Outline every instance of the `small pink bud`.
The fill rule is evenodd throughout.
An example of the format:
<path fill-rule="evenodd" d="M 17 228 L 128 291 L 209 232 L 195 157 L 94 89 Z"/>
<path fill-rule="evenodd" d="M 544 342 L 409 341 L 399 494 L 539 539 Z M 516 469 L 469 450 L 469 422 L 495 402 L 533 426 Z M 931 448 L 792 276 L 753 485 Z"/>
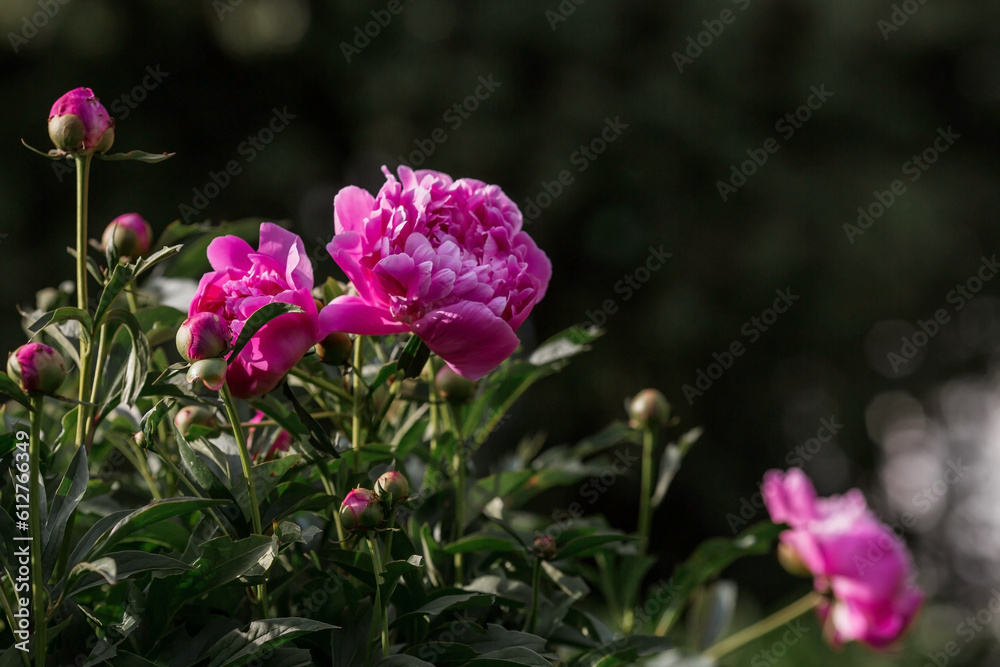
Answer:
<path fill-rule="evenodd" d="M 628 411 L 630 419 L 629 424 L 632 428 L 658 428 L 667 424 L 670 414 L 670 406 L 663 394 L 655 389 L 643 389 L 630 402 Z"/>
<path fill-rule="evenodd" d="M 137 213 L 128 213 L 119 216 L 110 222 L 103 232 L 101 244 L 106 250 L 109 246 L 113 245 L 119 257 L 134 259 L 144 255 L 148 252 L 151 244 L 152 231 L 150 225 Z"/>
<path fill-rule="evenodd" d="M 179 352 L 186 360 L 192 362 L 200 360 L 221 357 L 229 349 L 230 335 L 229 325 L 219 316 L 210 312 L 200 312 L 186 319 L 177 332 L 175 341 Z"/>
<path fill-rule="evenodd" d="M 66 378 L 66 371 L 64 359 L 58 351 L 46 345 L 39 343 L 28 343 L 18 348 L 8 356 L 7 365 L 7 373 L 26 393 L 39 393 L 50 394 L 56 392 Z"/>
<path fill-rule="evenodd" d="M 225 383 L 227 366 L 226 361 L 221 358 L 210 358 L 194 361 L 191 365 L 187 374 L 187 381 L 192 383 L 197 380 L 201 380 L 207 388 L 213 391 L 220 391 Z"/>
<path fill-rule="evenodd" d="M 550 536 L 546 534 L 537 534 L 533 541 L 533 549 L 537 556 L 544 560 L 550 560 L 554 558 L 556 554 L 556 541 Z"/>
<path fill-rule="evenodd" d="M 384 518 L 384 511 L 375 494 L 368 489 L 358 488 L 349 492 L 345 498 L 340 509 L 340 515 L 342 526 L 347 530 L 362 530 L 374 528 L 380 524 Z"/>
<path fill-rule="evenodd" d="M 380 476 L 376 482 L 375 487 L 375 493 L 384 500 L 393 502 L 394 503 L 403 501 L 408 497 L 410 489 L 408 481 L 404 475 L 397 471 L 388 471 Z"/>
<path fill-rule="evenodd" d="M 435 377 L 435 385 L 441 396 L 451 403 L 466 403 L 470 401 L 476 392 L 476 383 L 464 377 L 447 366 L 443 366 L 438 372 Z"/>
<path fill-rule="evenodd" d="M 350 357 L 353 346 L 353 340 L 347 333 L 339 332 L 332 332 L 316 345 L 316 351 L 319 357 L 322 362 L 332 366 L 338 366 L 344 364 Z"/>
<path fill-rule="evenodd" d="M 57 149 L 69 153 L 78 153 L 105 152 L 111 148 L 114 140 L 114 121 L 90 89 L 81 87 L 66 93 L 56 101 L 51 110 L 48 121 L 48 129 L 50 137 Z"/>

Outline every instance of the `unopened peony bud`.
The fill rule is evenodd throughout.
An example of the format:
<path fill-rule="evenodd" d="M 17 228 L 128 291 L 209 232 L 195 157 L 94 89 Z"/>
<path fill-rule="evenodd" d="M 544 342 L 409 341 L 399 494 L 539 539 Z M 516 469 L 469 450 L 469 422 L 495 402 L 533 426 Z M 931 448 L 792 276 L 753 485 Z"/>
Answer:
<path fill-rule="evenodd" d="M 336 366 L 343 365 L 350 357 L 353 346 L 353 340 L 347 333 L 339 332 L 333 332 L 316 345 L 316 351 L 321 361 L 329 365 Z"/>
<path fill-rule="evenodd" d="M 435 377 L 435 385 L 441 396 L 451 403 L 465 403 L 471 400 L 476 391 L 476 383 L 464 377 L 447 366 L 443 366 L 438 372 Z"/>
<path fill-rule="evenodd" d="M 7 373 L 26 393 L 38 393 L 51 394 L 59 388 L 65 379 L 66 371 L 64 359 L 58 351 L 46 345 L 39 343 L 28 343 L 18 348 L 8 356 L 7 365 Z"/>
<path fill-rule="evenodd" d="M 796 551 L 785 542 L 779 542 L 777 553 L 778 560 L 781 565 L 788 573 L 798 577 L 809 578 L 813 576 Z"/>
<path fill-rule="evenodd" d="M 670 406 L 663 394 L 655 389 L 643 389 L 630 401 L 629 408 L 630 426 L 634 428 L 657 428 L 666 425 L 669 419 L 670 411 Z"/>
<path fill-rule="evenodd" d="M 192 426 L 200 426 L 205 428 L 214 430 L 219 428 L 219 423 L 216 417 L 215 411 L 202 406 L 186 406 L 178 411 L 174 419 L 174 423 L 180 433 L 186 437 Z"/>
<path fill-rule="evenodd" d="M 187 381 L 192 383 L 197 380 L 201 380 L 207 388 L 213 391 L 220 391 L 225 383 L 227 366 L 226 361 L 221 358 L 211 358 L 209 359 L 203 359 L 193 362 L 190 367 L 187 374 Z"/>
<path fill-rule="evenodd" d="M 67 153 L 78 153 L 105 152 L 111 148 L 114 140 L 114 121 L 90 89 L 81 87 L 68 92 L 57 100 L 51 109 L 48 124 L 49 135 L 56 148 Z"/>
<path fill-rule="evenodd" d="M 113 245 L 119 257 L 130 258 L 134 259 L 146 254 L 149 250 L 151 243 L 152 231 L 150 225 L 137 213 L 128 213 L 119 216 L 109 223 L 102 235 L 102 246 L 105 250 Z"/>
<path fill-rule="evenodd" d="M 179 353 L 187 360 L 192 362 L 200 360 L 220 357 L 229 349 L 230 335 L 229 325 L 219 316 L 210 312 L 200 312 L 188 318 L 178 329 L 175 340 Z"/>
<path fill-rule="evenodd" d="M 533 549 L 538 557 L 544 560 L 550 560 L 554 558 L 556 554 L 556 542 L 552 537 L 546 534 L 537 534 L 534 539 L 533 544 Z"/>
<path fill-rule="evenodd" d="M 388 471 L 380 476 L 376 482 L 375 487 L 375 493 L 384 500 L 390 500 L 394 503 L 401 502 L 407 498 L 410 490 L 408 481 L 404 475 L 397 471 Z"/>
<path fill-rule="evenodd" d="M 359 488 L 349 492 L 345 498 L 340 509 L 341 524 L 347 530 L 364 530 L 377 527 L 382 521 L 384 517 L 384 510 L 373 492 L 367 489 Z"/>

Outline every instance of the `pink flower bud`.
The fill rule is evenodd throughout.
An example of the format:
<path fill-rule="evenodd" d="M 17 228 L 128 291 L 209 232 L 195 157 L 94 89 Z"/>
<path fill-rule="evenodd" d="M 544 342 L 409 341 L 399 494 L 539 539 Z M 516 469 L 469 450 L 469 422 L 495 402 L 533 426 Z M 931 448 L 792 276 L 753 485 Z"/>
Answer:
<path fill-rule="evenodd" d="M 534 551 L 538 557 L 544 560 L 552 560 L 556 555 L 557 548 L 555 540 L 550 536 L 546 534 L 537 534 L 534 539 L 532 546 Z"/>
<path fill-rule="evenodd" d="M 102 246 L 106 249 L 113 245 L 119 257 L 134 259 L 146 254 L 149 250 L 151 243 L 152 231 L 150 225 L 137 213 L 128 213 L 119 216 L 111 221 L 105 229 L 102 236 Z"/>
<path fill-rule="evenodd" d="M 656 428 L 664 426 L 668 422 L 670 413 L 670 406 L 663 394 L 657 390 L 649 388 L 641 391 L 631 400 L 628 411 L 630 419 L 629 423 L 632 428 Z"/>
<path fill-rule="evenodd" d="M 58 351 L 46 345 L 39 343 L 28 343 L 20 347 L 8 356 L 7 365 L 7 373 L 26 393 L 38 393 L 51 394 L 59 388 L 65 379 L 66 371 L 64 359 Z"/>
<path fill-rule="evenodd" d="M 340 515 L 342 526 L 347 530 L 363 530 L 373 528 L 379 525 L 384 517 L 384 511 L 375 494 L 368 489 L 358 488 L 349 492 L 345 498 L 340 509 Z"/>
<path fill-rule="evenodd" d="M 90 89 L 81 87 L 68 92 L 58 99 L 52 107 L 48 121 L 48 129 L 50 137 L 57 149 L 69 153 L 105 152 L 111 148 L 114 140 L 114 121 Z"/>
<path fill-rule="evenodd" d="M 375 485 L 375 493 L 384 500 L 393 502 L 394 503 L 403 501 L 408 497 L 410 489 L 408 481 L 404 475 L 397 471 L 388 471 L 379 477 Z"/>
<path fill-rule="evenodd" d="M 466 403 L 470 401 L 476 392 L 476 383 L 464 377 L 447 366 L 443 366 L 438 372 L 435 377 L 435 385 L 441 396 L 451 403 Z"/>
<path fill-rule="evenodd" d="M 194 361 L 191 365 L 186 376 L 188 382 L 194 382 L 197 380 L 201 380 L 207 388 L 213 391 L 220 391 L 225 383 L 227 366 L 225 360 L 221 358 L 210 358 Z"/>
<path fill-rule="evenodd" d="M 217 314 L 210 312 L 200 312 L 186 319 L 177 332 L 175 341 L 179 352 L 186 360 L 192 362 L 200 360 L 221 357 L 229 349 L 230 337 L 229 325 Z"/>

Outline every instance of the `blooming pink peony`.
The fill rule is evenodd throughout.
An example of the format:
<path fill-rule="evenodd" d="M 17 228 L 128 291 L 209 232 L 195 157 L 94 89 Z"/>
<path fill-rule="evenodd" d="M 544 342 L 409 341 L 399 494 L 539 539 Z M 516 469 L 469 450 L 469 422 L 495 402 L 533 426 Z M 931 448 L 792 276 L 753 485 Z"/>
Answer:
<path fill-rule="evenodd" d="M 428 170 L 415 171 L 401 165 L 398 180 L 383 166 L 387 181 L 376 196 L 354 186 L 341 189 L 335 200 L 335 237 L 326 248 L 354 285 L 358 294 L 338 297 L 323 309 L 320 319 L 325 329 L 369 336 L 413 331 L 454 370 L 473 381 L 485 375 L 513 353 L 519 342 L 515 332 L 546 292 L 551 273 L 551 262 L 522 228 L 521 212 L 499 187 L 471 179 L 454 180 L 446 174 Z"/>
<path fill-rule="evenodd" d="M 901 636 L 912 622 L 923 601 L 923 593 L 912 584 L 914 570 L 907 547 L 868 508 L 861 492 L 855 488 L 842 496 L 818 499 L 811 481 L 801 470 L 794 468 L 785 473 L 774 469 L 765 474 L 762 489 L 765 503 L 773 521 L 791 526 L 779 537 L 813 575 L 816 591 L 832 594 L 832 599 L 824 600 L 818 610 L 820 617 L 826 622 L 831 641 L 836 644 L 852 641 L 862 641 L 876 648 L 885 647 Z"/>
<path fill-rule="evenodd" d="M 189 310 L 190 317 L 201 312 L 216 313 L 230 325 L 231 343 L 235 343 L 247 319 L 263 306 L 273 302 L 296 304 L 305 312 L 284 314 L 267 323 L 251 340 L 236 359 L 232 360 L 225 376 L 232 394 L 239 398 L 257 397 L 271 391 L 314 344 L 321 339 L 317 309 L 311 293 L 313 282 L 312 268 L 301 239 L 296 235 L 272 223 L 261 223 L 259 250 L 255 250 L 245 241 L 232 235 L 213 239 L 206 252 L 214 271 L 203 276 Z"/>
<path fill-rule="evenodd" d="M 114 138 L 114 121 L 96 97 L 91 89 L 82 87 L 67 92 L 56 101 L 50 111 L 48 126 L 50 137 L 57 148 L 67 153 L 86 152 L 105 152 L 112 146 Z"/>

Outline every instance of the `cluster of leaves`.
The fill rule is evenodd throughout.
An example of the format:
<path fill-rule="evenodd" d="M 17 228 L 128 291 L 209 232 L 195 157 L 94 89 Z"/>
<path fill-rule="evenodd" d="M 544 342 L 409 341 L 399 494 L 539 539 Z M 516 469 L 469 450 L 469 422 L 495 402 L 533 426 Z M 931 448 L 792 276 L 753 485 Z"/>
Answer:
<path fill-rule="evenodd" d="M 43 490 L 41 543 L 50 664 L 88 665 L 238 666 L 249 665 L 564 665 L 605 667 L 634 664 L 654 655 L 659 665 L 712 664 L 694 654 L 722 634 L 735 600 L 729 584 L 712 582 L 734 558 L 768 551 L 777 531 L 769 524 L 753 527 L 735 540 L 708 541 L 665 584 L 643 588 L 652 559 L 640 539 L 609 528 L 603 517 L 577 517 L 554 528 L 549 517 L 532 509 L 543 491 L 577 484 L 608 470 L 618 448 L 638 446 L 639 431 L 619 422 L 579 444 L 542 449 L 540 438 L 527 438 L 502 468 L 478 475 L 470 458 L 504 420 L 515 401 L 533 384 L 558 371 L 593 342 L 600 332 L 574 327 L 554 337 L 526 357 L 513 357 L 482 382 L 468 402 L 448 402 L 432 381 L 440 360 L 422 358 L 420 345 L 404 336 L 356 340 L 358 363 L 332 368 L 310 353 L 298 364 L 280 390 L 240 406 L 243 423 L 259 410 L 267 418 L 252 426 L 252 471 L 264 534 L 253 534 L 251 502 L 231 428 L 208 424 L 180 429 L 173 419 L 184 406 L 201 406 L 223 416 L 218 396 L 188 383 L 171 341 L 185 314 L 158 301 L 157 281 L 203 271 L 205 245 L 219 233 L 254 236 L 259 221 L 243 221 L 218 228 L 171 224 L 153 255 L 130 263 L 110 255 L 89 265 L 103 289 L 88 311 L 67 306 L 68 295 L 53 289 L 40 291 L 38 308 L 23 313 L 25 332 L 58 348 L 78 364 L 77 342 L 86 337 L 103 347 L 92 403 L 69 398 L 49 399 L 41 413 L 30 414 L 30 402 L 5 375 L 0 390 L 13 399 L 5 409 L 0 459 L 9 462 L 30 419 L 41 420 Z M 338 511 L 345 495 L 391 468 L 409 477 L 413 492 L 377 531 L 364 535 L 344 533 Z M 4 624 L 0 637 L 12 647 L 23 577 L 18 559 L 17 486 L 13 468 L 0 480 L 0 594 Z M 659 504 L 697 432 L 689 432 L 663 449 L 653 505 Z M 686 616 L 696 629 L 679 649 L 670 639 L 692 600 L 700 600 Z M 79 415 L 92 419 L 89 442 L 75 446 Z M 27 661 L 27 653 L 8 647 L 0 658 L 0 667 Z M 316 292 L 326 302 L 344 289 L 331 279 Z M 292 435 L 289 451 L 270 451 L 282 430 Z M 259 314 L 245 334 L 283 311 L 279 307 Z M 390 651 L 382 656 L 377 636 L 385 618 Z M 374 568 L 371 547 L 385 552 L 381 573 Z"/>

